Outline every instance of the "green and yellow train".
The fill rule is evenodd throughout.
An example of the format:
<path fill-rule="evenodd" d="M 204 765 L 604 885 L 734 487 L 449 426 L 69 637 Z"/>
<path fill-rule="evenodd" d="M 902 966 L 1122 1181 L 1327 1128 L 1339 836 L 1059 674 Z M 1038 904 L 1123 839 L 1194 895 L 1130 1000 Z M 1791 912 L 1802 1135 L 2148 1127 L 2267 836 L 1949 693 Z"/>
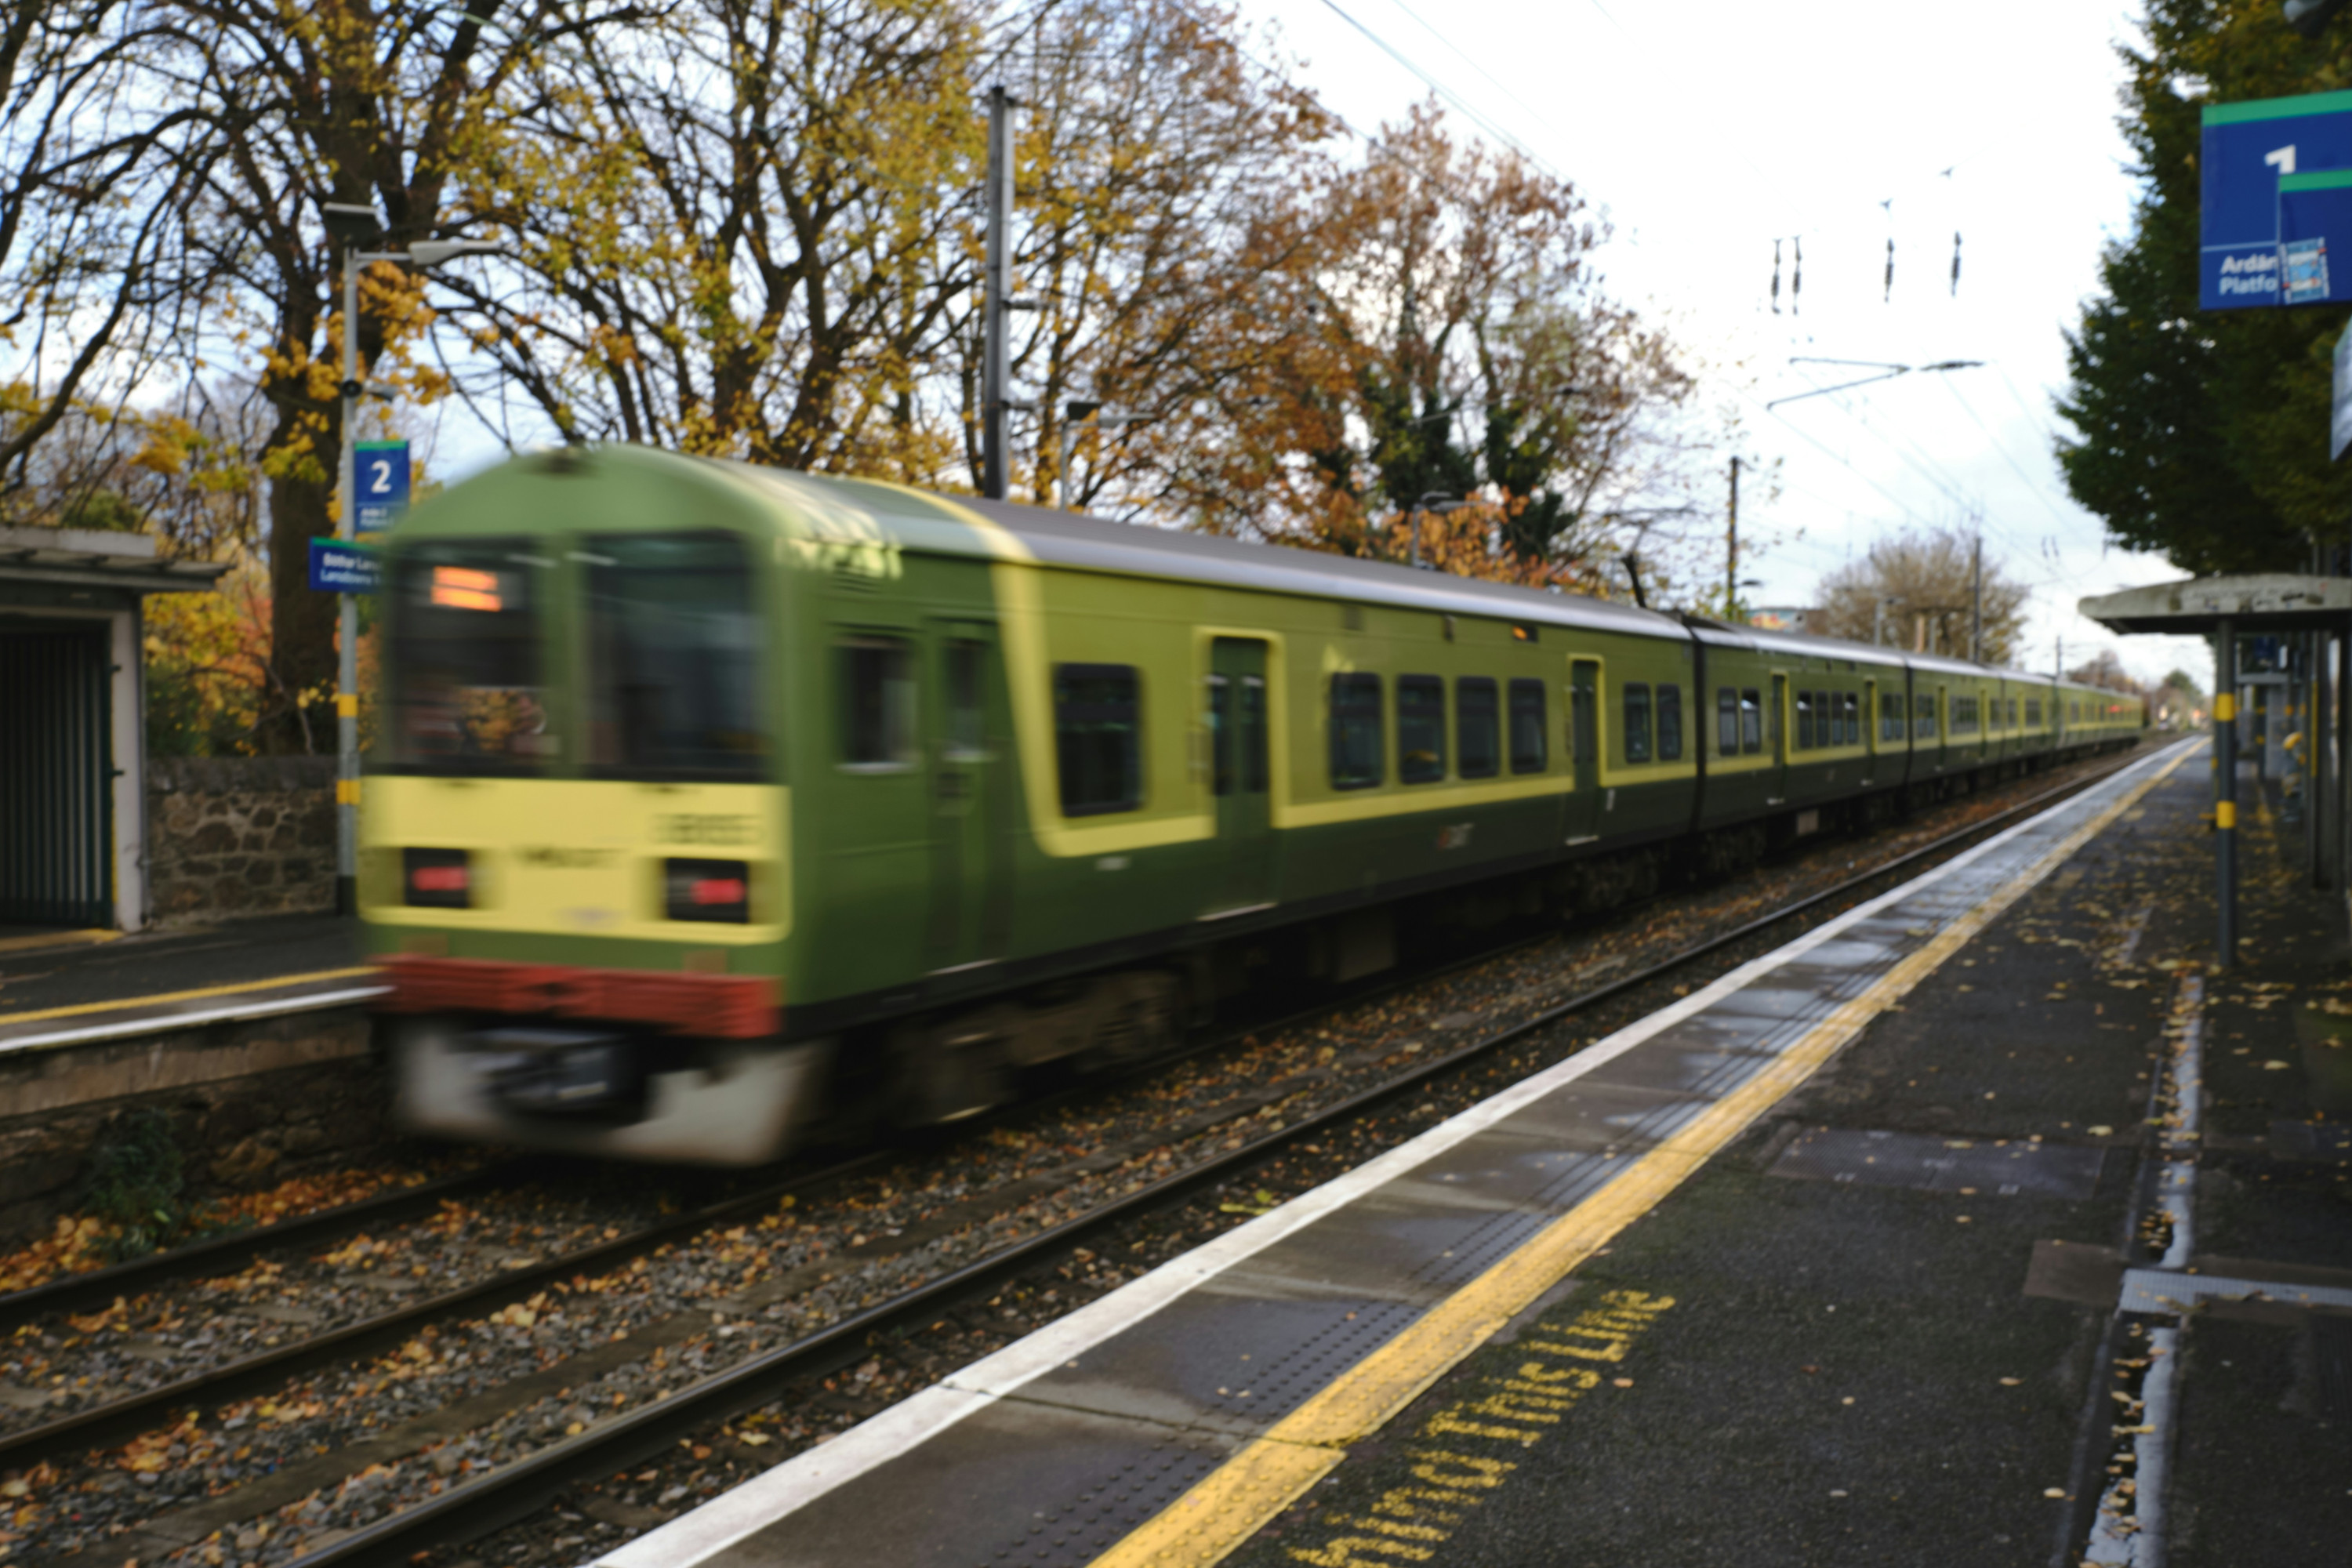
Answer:
<path fill-rule="evenodd" d="M 647 1159 L 741 1164 L 772 1159 L 853 1105 L 924 1124 L 988 1108 L 1045 1063 L 1108 1068 L 1149 1055 L 1268 974 L 1345 982 L 1384 970 L 1420 929 L 1607 906 L 1685 868 L 1728 870 L 1780 840 L 1890 813 L 1903 801 L 2137 739 L 2138 701 L 2105 689 L 1832 640 L 1778 635 L 1375 563 L 863 482 L 610 446 L 520 458 L 452 489 L 403 522 L 386 555 L 384 719 L 362 801 L 360 894 L 373 952 L 386 970 L 400 1117 L 425 1133 Z"/>

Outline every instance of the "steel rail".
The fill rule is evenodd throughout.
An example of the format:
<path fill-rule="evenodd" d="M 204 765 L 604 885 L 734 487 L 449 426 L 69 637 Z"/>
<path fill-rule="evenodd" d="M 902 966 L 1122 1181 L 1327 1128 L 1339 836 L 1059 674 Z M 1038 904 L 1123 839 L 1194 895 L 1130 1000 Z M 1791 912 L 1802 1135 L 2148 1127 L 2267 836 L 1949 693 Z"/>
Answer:
<path fill-rule="evenodd" d="M 520 1173 L 511 1161 L 376 1194 L 363 1199 L 252 1228 L 218 1235 L 95 1270 L 67 1275 L 0 1296 L 0 1333 L 46 1314 L 109 1304 L 116 1298 L 174 1281 L 216 1277 L 235 1271 L 262 1253 L 283 1247 L 312 1245 L 352 1228 L 400 1219 L 430 1209 L 443 1200 L 517 1179 Z"/>
<path fill-rule="evenodd" d="M 429 1548 L 465 1542 L 535 1513 L 571 1486 L 615 1473 L 672 1449 L 677 1440 L 769 1403 L 783 1383 L 849 1363 L 865 1353 L 867 1336 L 917 1324 L 950 1300 L 983 1289 L 1042 1258 L 1067 1251 L 1092 1232 L 1154 1209 L 1256 1163 L 1280 1146 L 1321 1132 L 1428 1080 L 1747 939 L 2054 800 L 2092 786 L 2127 764 L 2118 763 L 2053 788 L 1640 970 L 1553 1005 L 1465 1047 L 1359 1091 L 1244 1144 L 1178 1172 L 807 1335 L 645 1404 L 367 1526 L 292 1561 L 285 1568 L 398 1568 Z"/>

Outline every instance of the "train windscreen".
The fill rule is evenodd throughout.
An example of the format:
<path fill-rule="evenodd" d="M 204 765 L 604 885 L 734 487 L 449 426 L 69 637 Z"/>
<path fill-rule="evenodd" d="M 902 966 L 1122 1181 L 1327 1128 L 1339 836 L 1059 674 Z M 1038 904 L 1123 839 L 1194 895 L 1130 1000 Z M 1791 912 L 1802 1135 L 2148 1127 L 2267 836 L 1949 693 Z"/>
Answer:
<path fill-rule="evenodd" d="M 391 585 L 393 718 L 382 741 L 392 764 L 436 772 L 533 772 L 553 760 L 560 749 L 545 695 L 540 584 L 551 563 L 518 541 L 419 544 L 394 558 Z"/>
<path fill-rule="evenodd" d="M 588 768 L 602 776 L 724 780 L 759 777 L 769 746 L 756 695 L 762 629 L 752 602 L 753 575 L 741 540 L 724 533 L 591 537 L 580 554 L 588 568 L 590 680 Z"/>

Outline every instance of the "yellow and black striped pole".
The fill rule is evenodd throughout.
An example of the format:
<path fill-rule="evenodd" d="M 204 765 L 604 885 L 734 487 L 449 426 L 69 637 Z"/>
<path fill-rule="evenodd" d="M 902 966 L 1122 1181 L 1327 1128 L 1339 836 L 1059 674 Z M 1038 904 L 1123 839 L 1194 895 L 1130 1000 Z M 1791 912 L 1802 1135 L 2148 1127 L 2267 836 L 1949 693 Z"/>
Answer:
<path fill-rule="evenodd" d="M 2226 617 L 2220 620 L 2215 630 L 2215 693 L 2213 700 L 2219 965 L 2228 967 L 2234 962 L 2235 929 L 2235 839 L 2237 752 L 2236 742 L 2237 688 L 2236 655 L 2233 622 Z"/>

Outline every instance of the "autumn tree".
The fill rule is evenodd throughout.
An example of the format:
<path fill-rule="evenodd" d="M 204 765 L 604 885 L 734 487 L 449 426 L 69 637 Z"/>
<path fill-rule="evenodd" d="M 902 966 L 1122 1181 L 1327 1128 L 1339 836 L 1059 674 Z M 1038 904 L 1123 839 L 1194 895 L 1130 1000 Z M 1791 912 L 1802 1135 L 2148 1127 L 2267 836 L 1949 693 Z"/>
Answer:
<path fill-rule="evenodd" d="M 1809 618 L 1808 627 L 1827 635 L 1870 643 L 1884 626 L 1885 641 L 1964 658 L 1969 656 L 1977 540 L 1958 528 L 1917 528 L 1879 539 L 1864 557 L 1824 576 L 1817 591 L 1818 619 Z M 1996 557 L 1983 561 L 1981 593 L 1981 662 L 2001 666 L 2015 657 L 2029 589 L 2006 575 Z"/>
<path fill-rule="evenodd" d="M 2342 482 L 2328 459 L 2333 341 L 2342 327 L 2340 311 L 2272 309 L 2207 312 L 2199 308 L 2200 150 L 2203 105 L 2352 87 L 2352 30 L 2337 26 L 2316 43 L 2301 39 L 2282 22 L 2275 0 L 2149 0 L 2141 44 L 2120 47 L 2126 75 L 2120 121 L 2141 184 L 2129 236 L 2110 244 L 2101 259 L 2101 284 L 2067 342 L 2072 380 L 2058 406 L 2075 431 L 2057 454 L 2073 496 L 2105 520 L 2110 537 L 2135 549 L 2159 552 L 2188 573 L 2302 569 L 2316 542 L 2340 547 L 2346 539 Z"/>

